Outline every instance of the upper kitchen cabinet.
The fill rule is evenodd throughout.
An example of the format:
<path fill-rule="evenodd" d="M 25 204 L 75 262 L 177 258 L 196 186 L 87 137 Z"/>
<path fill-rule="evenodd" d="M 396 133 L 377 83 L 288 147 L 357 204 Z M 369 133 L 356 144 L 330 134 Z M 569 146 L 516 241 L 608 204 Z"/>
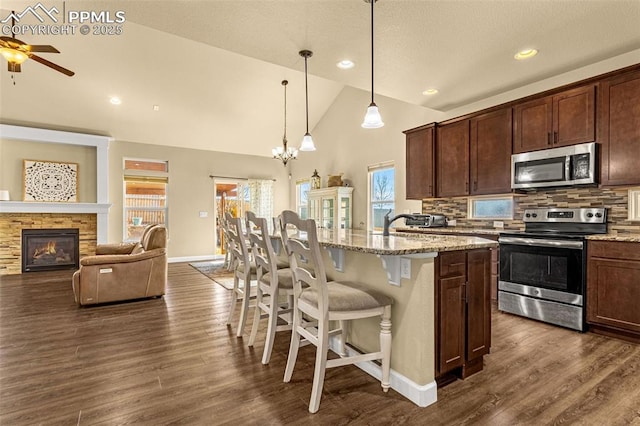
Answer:
<path fill-rule="evenodd" d="M 513 152 L 518 153 L 581 143 L 592 142 L 596 140 L 595 121 L 595 99 L 596 85 L 590 85 L 565 91 L 552 96 L 532 100 L 514 106 Z"/>
<path fill-rule="evenodd" d="M 436 131 L 437 163 L 437 197 L 461 196 L 470 194 L 469 182 L 470 132 L 469 133 L 470 120 L 466 119 L 442 126 L 438 126 Z"/>
<path fill-rule="evenodd" d="M 435 197 L 435 123 L 418 128 L 405 131 L 406 139 L 406 199 L 421 199 Z"/>
<path fill-rule="evenodd" d="M 599 108 L 600 139 L 602 143 L 601 184 L 606 185 L 640 184 L 640 170 L 637 163 L 640 156 L 640 71 L 635 71 L 605 80 L 601 83 L 601 92 Z"/>
<path fill-rule="evenodd" d="M 474 195 L 506 193 L 511 191 L 510 185 L 511 181 L 510 167 L 512 150 L 512 108 L 505 108 L 500 110 L 487 113 L 471 118 L 470 123 L 470 162 L 471 184 L 470 193 Z"/>

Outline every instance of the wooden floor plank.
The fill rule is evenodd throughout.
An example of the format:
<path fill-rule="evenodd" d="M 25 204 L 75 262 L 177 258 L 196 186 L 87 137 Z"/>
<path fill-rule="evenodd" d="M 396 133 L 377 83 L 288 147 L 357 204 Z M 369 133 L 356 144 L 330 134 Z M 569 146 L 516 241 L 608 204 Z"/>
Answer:
<path fill-rule="evenodd" d="M 593 334 L 583 334 L 494 311 L 492 322 L 492 347 L 482 372 L 438 390 L 438 403 L 426 408 L 417 407 L 396 392 L 383 393 L 378 382 L 353 366 L 327 370 L 320 411 L 314 415 L 307 413 L 315 355 L 313 347 L 302 347 L 291 383 L 283 383 L 290 333 L 277 333 L 270 365 L 260 364 L 266 324 L 262 323 L 254 349 L 246 346 L 248 335 L 237 339 L 234 327 L 225 326 L 231 293 L 186 264 L 170 264 L 167 294 L 163 298 L 82 308 L 74 304 L 69 271 L 0 276 L 0 425 L 174 424 L 179 425 L 244 424 L 314 424 L 500 425 L 589 424 L 640 425 L 640 346 Z M 252 314 L 246 331 L 250 332 Z"/>

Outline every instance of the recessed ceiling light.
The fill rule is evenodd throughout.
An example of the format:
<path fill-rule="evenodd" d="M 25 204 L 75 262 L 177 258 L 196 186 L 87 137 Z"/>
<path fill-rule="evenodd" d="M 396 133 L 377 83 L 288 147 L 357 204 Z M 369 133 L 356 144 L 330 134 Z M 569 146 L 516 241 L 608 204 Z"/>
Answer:
<path fill-rule="evenodd" d="M 159 111 L 160 107 L 159 105 L 153 105 L 153 111 Z"/>
<path fill-rule="evenodd" d="M 341 61 L 340 61 L 336 64 L 338 68 L 345 69 L 349 69 L 353 68 L 355 64 L 350 60 L 343 60 Z"/>
<path fill-rule="evenodd" d="M 515 54 L 514 57 L 517 60 L 523 60 L 528 59 L 534 56 L 538 53 L 538 50 L 534 49 L 523 49 Z"/>
<path fill-rule="evenodd" d="M 111 98 L 110 96 L 110 103 L 114 105 L 120 105 L 122 102 L 120 98 L 116 96 L 112 96 Z"/>
<path fill-rule="evenodd" d="M 432 88 L 430 88 L 422 92 L 423 95 L 433 95 L 437 93 L 438 93 L 438 89 Z"/>

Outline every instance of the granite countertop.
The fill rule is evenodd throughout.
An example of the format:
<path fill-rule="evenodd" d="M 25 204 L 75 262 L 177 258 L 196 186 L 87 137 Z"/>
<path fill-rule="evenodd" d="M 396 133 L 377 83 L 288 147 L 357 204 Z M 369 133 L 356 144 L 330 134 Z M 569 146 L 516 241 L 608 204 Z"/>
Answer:
<path fill-rule="evenodd" d="M 464 234 L 493 235 L 497 236 L 502 232 L 508 231 L 503 229 L 478 229 L 474 228 L 452 227 L 417 228 L 413 227 L 394 227 L 395 232 L 408 232 L 416 234 L 422 233 L 427 234 L 454 234 L 459 233 Z"/>
<path fill-rule="evenodd" d="M 359 230 L 340 230 L 336 231 L 324 229 L 318 229 L 318 238 L 321 245 L 325 247 L 343 249 L 357 252 L 381 255 L 401 255 L 485 248 L 498 247 L 497 242 L 477 237 L 445 235 L 432 235 L 412 233 L 394 233 L 388 237 L 384 237 L 379 233 L 375 233 Z"/>
<path fill-rule="evenodd" d="M 586 236 L 587 240 L 602 241 L 609 241 L 630 242 L 640 242 L 640 234 L 635 234 L 631 233 L 627 234 L 620 234 L 611 233 L 607 234 L 602 234 Z"/>

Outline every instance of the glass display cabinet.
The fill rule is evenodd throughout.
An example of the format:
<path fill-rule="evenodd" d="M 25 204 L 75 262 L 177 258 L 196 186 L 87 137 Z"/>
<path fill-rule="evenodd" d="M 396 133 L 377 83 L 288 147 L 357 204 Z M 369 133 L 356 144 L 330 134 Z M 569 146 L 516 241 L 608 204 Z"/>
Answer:
<path fill-rule="evenodd" d="M 319 189 L 310 190 L 308 194 L 308 204 L 309 218 L 314 219 L 318 227 L 330 229 L 348 229 L 352 228 L 352 187 L 331 187 Z"/>

